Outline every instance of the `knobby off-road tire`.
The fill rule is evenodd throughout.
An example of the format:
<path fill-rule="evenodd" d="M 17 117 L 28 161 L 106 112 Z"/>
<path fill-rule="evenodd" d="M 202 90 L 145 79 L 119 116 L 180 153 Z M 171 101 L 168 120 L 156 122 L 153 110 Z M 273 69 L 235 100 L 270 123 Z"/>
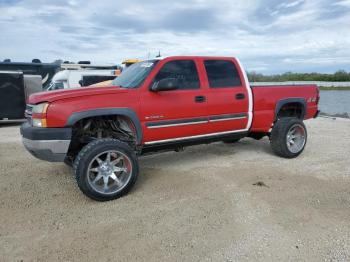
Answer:
<path fill-rule="evenodd" d="M 282 118 L 277 121 L 272 130 L 270 138 L 270 142 L 273 152 L 277 155 L 286 158 L 292 158 L 296 157 L 301 154 L 305 147 L 307 140 L 307 131 L 303 121 L 297 118 Z"/>
<path fill-rule="evenodd" d="M 115 139 L 99 139 L 89 143 L 80 151 L 75 160 L 73 165 L 76 181 L 81 191 L 88 197 L 98 201 L 109 201 L 120 197 L 129 192 L 129 191 L 136 182 L 139 170 L 137 158 L 134 152 L 127 144 Z"/>

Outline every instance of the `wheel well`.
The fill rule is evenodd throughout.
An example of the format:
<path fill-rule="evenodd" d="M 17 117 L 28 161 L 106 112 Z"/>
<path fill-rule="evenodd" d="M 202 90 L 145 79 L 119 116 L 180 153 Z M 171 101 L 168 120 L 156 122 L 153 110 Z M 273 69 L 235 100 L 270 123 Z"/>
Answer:
<path fill-rule="evenodd" d="M 304 118 L 305 110 L 304 106 L 302 103 L 298 102 L 290 102 L 283 104 L 278 111 L 276 116 L 276 120 L 285 117 L 296 117 L 300 119 L 302 119 Z"/>
<path fill-rule="evenodd" d="M 137 134 L 135 126 L 130 118 L 126 116 L 122 115 L 108 115 L 104 116 L 98 116 L 88 117 L 81 119 L 75 123 L 72 127 L 72 137 L 70 146 L 68 152 L 67 156 L 74 159 L 82 147 L 94 140 L 102 138 L 114 138 L 126 143 L 132 148 L 136 150 L 137 142 Z"/>

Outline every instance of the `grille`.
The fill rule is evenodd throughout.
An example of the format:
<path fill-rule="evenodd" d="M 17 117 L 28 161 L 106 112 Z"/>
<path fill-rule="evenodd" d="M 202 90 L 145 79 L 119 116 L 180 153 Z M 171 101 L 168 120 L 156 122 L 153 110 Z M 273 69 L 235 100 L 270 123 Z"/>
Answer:
<path fill-rule="evenodd" d="M 28 104 L 27 103 L 25 112 L 25 116 L 29 122 L 30 120 L 31 122 L 32 115 L 33 105 Z"/>

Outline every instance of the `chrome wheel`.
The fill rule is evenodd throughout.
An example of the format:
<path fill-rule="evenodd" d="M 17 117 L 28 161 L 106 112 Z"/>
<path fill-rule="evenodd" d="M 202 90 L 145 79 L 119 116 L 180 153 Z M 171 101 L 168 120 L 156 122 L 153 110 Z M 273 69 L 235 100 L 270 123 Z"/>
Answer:
<path fill-rule="evenodd" d="M 296 124 L 292 126 L 291 127 L 287 133 L 287 137 L 286 141 L 288 150 L 293 153 L 297 153 L 301 151 L 304 147 L 306 142 L 306 133 L 305 129 L 302 125 L 298 124 Z"/>
<path fill-rule="evenodd" d="M 89 185 L 96 191 L 103 194 L 114 194 L 122 190 L 128 183 L 131 178 L 132 170 L 132 163 L 128 156 L 123 153 L 119 151 L 114 150 L 110 150 L 101 153 L 92 159 L 88 167 L 87 172 L 87 176 Z"/>

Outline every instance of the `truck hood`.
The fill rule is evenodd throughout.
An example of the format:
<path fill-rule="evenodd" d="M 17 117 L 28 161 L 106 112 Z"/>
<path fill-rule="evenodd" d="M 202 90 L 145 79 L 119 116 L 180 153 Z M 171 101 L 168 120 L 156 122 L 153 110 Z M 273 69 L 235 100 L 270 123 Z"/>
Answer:
<path fill-rule="evenodd" d="M 99 95 L 113 93 L 113 94 L 118 93 L 124 93 L 128 91 L 127 89 L 122 88 L 114 86 L 109 86 L 111 87 L 87 87 L 67 89 L 62 90 L 50 91 L 46 91 L 33 94 L 29 97 L 27 102 L 30 104 L 37 104 L 41 102 L 52 102 L 58 100 L 78 97 Z"/>

